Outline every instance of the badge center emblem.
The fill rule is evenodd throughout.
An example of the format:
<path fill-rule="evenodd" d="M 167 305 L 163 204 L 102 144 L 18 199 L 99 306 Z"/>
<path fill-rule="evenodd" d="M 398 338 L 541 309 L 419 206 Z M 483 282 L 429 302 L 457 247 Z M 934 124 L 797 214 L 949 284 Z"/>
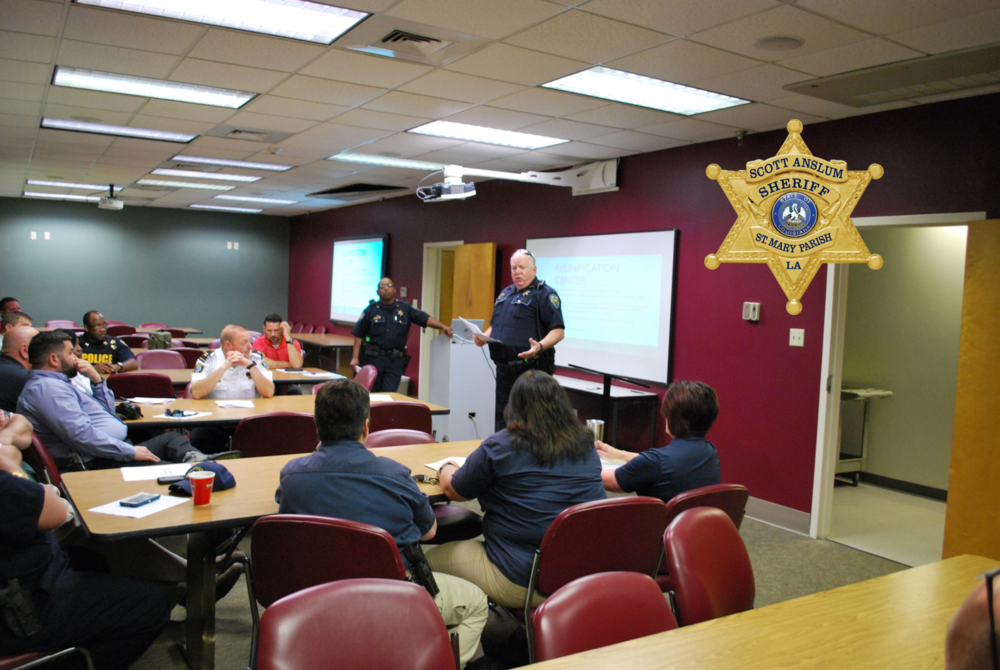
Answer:
<path fill-rule="evenodd" d="M 806 235 L 814 228 L 817 220 L 817 208 L 810 197 L 802 193 L 792 192 L 778 197 L 772 206 L 771 213 L 771 220 L 777 232 L 787 237 L 796 238 Z"/>

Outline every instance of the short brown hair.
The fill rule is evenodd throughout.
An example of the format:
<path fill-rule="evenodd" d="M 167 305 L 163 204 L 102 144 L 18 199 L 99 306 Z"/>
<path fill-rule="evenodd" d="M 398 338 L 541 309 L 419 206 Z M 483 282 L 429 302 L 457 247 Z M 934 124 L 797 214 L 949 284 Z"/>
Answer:
<path fill-rule="evenodd" d="M 708 432 L 718 415 L 719 407 L 717 396 L 710 386 L 702 382 L 679 380 L 668 385 L 661 407 L 661 412 L 666 419 L 670 434 L 677 438 L 683 438 L 694 432 Z"/>
<path fill-rule="evenodd" d="M 355 381 L 346 378 L 333 380 L 324 384 L 316 396 L 315 409 L 315 419 L 318 436 L 321 441 L 356 440 L 363 434 L 365 422 L 370 416 L 370 403 L 368 391 Z"/>

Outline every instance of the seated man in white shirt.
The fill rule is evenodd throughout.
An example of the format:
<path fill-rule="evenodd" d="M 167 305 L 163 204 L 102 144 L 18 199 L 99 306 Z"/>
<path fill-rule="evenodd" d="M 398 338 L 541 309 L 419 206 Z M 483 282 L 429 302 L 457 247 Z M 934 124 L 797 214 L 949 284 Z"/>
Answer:
<path fill-rule="evenodd" d="M 271 397 L 274 393 L 274 384 L 271 371 L 267 368 L 262 352 L 252 351 L 250 334 L 245 327 L 237 325 L 227 325 L 220 334 L 221 347 L 205 354 L 196 365 L 191 376 L 191 394 L 195 399 L 206 398 L 226 399 L 235 398 Z M 209 449 L 208 453 L 225 450 L 233 431 L 221 428 L 206 427 L 193 429 L 189 439 L 194 447 Z"/>

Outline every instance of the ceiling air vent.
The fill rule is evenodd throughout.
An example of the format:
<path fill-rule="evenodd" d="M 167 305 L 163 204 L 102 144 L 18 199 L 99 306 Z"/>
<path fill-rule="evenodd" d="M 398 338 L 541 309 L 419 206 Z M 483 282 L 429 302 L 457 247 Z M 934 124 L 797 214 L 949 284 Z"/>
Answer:
<path fill-rule="evenodd" d="M 357 182 L 308 194 L 307 197 L 323 198 L 347 202 L 373 198 L 408 191 L 405 187 Z"/>
<path fill-rule="evenodd" d="M 244 128 L 235 127 L 223 124 L 220 124 L 204 134 L 215 137 L 272 144 L 276 144 L 293 135 L 294 133 L 273 131 L 264 129 Z"/>
<path fill-rule="evenodd" d="M 437 66 L 446 64 L 488 43 L 488 40 L 428 25 L 382 15 L 365 20 L 335 42 L 334 46 L 377 55 Z"/>

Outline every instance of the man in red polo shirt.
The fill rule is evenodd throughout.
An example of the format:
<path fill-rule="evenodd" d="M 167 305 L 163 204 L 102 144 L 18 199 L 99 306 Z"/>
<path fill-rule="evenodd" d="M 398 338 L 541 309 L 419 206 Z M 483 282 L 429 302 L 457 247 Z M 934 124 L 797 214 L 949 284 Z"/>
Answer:
<path fill-rule="evenodd" d="M 303 356 L 300 343 L 292 338 L 290 325 L 286 322 L 276 313 L 269 313 L 264 318 L 263 335 L 256 338 L 252 344 L 252 349 L 261 352 L 264 356 L 268 368 L 303 368 Z"/>

